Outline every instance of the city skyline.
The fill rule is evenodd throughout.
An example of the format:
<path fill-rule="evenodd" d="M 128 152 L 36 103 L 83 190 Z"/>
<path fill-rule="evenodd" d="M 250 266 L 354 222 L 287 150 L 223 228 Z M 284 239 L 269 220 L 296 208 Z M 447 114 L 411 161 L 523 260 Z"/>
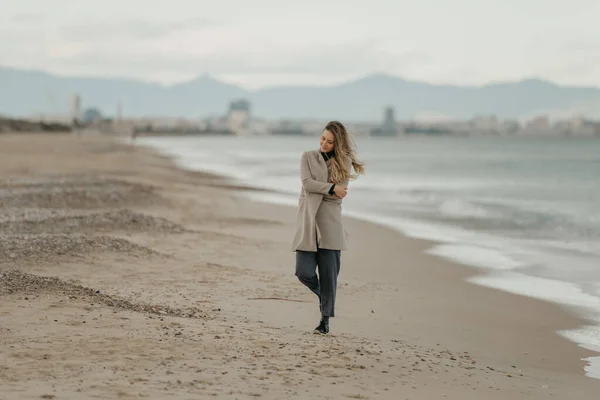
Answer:
<path fill-rule="evenodd" d="M 331 1 L 326 3 L 308 2 L 292 4 L 263 0 L 249 4 L 238 1 L 210 2 L 178 0 L 149 7 L 140 1 L 91 3 L 86 4 L 65 0 L 46 3 L 39 0 L 25 0 L 7 7 L 0 18 L 0 35 L 11 39 L 0 41 L 0 66 L 42 70 L 61 75 L 124 77 L 168 84 L 188 81 L 204 74 L 249 89 L 278 85 L 332 85 L 375 73 L 383 73 L 428 83 L 468 86 L 504 81 L 516 81 L 534 77 L 562 84 L 600 87 L 600 28 L 593 18 L 600 12 L 600 3 L 588 0 L 576 0 L 566 3 L 558 0 L 494 1 L 457 0 L 451 4 L 433 0 L 404 4 L 383 0 L 367 2 Z"/>
<path fill-rule="evenodd" d="M 321 87 L 302 86 L 298 87 L 286 86 L 250 91 L 207 77 L 172 86 L 162 86 L 132 79 L 64 77 L 30 70 L 7 69 L 0 66 L 0 80 L 8 83 L 0 93 L 0 112 L 9 115 L 55 114 L 64 111 L 65 106 L 75 93 L 82 94 L 85 105 L 94 105 L 105 111 L 118 109 L 119 114 L 124 110 L 130 116 L 195 116 L 219 113 L 225 104 L 236 98 L 246 98 L 254 103 L 257 114 L 269 118 L 333 118 L 359 120 L 377 120 L 383 106 L 396 107 L 399 117 L 405 119 L 450 120 L 470 118 L 477 115 L 497 115 L 502 118 L 527 118 L 543 114 L 562 119 L 580 115 L 595 119 L 600 118 L 600 88 L 559 86 L 547 81 L 528 80 L 477 87 L 453 86 L 438 86 L 396 78 L 390 75 L 373 75 L 337 86 Z"/>

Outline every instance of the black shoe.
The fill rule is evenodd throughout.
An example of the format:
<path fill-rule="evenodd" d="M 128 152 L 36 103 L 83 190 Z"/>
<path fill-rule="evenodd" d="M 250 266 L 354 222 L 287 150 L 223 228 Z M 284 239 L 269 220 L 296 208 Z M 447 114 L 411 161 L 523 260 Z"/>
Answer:
<path fill-rule="evenodd" d="M 319 334 L 328 334 L 329 332 L 329 322 L 327 317 L 323 317 L 321 320 L 319 325 L 315 328 L 314 333 Z"/>

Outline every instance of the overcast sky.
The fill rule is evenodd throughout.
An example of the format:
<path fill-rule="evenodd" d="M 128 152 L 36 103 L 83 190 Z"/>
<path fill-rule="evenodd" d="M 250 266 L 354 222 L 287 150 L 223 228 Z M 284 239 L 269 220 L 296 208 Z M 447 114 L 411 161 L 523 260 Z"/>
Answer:
<path fill-rule="evenodd" d="M 379 72 L 435 83 L 478 84 L 502 80 L 516 80 L 532 76 L 549 79 L 559 83 L 600 86 L 600 0 L 305 0 L 292 2 L 284 0 L 104 0 L 95 2 L 79 0 L 0 0 L 0 65 L 40 69 L 65 75 L 82 75 L 132 77 L 165 83 L 181 82 L 206 73 L 225 81 L 251 88 L 280 84 L 331 84 Z"/>

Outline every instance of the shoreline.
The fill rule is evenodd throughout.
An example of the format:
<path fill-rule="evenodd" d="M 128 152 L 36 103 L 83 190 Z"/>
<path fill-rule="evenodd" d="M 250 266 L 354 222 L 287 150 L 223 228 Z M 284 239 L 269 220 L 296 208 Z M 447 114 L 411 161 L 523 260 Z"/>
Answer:
<path fill-rule="evenodd" d="M 332 335 L 324 338 L 309 333 L 317 318 L 315 298 L 292 277 L 293 252 L 288 251 L 295 209 L 245 199 L 238 186 L 208 174 L 180 169 L 158 152 L 117 143 L 109 139 L 32 136 L 26 138 L 0 137 L 3 175 L 38 180 L 48 189 L 37 191 L 20 183 L 5 185 L 11 196 L 3 199 L 5 210 L 24 213 L 2 221 L 12 253 L 0 263 L 0 275 L 11 266 L 36 276 L 56 276 L 72 295 L 66 296 L 53 287 L 41 297 L 24 286 L 8 294 L 0 289 L 3 305 L 0 314 L 0 335 L 11 345 L 2 350 L 2 358 L 17 364 L 0 363 L 0 377 L 9 382 L 0 395 L 20 394 L 40 398 L 30 380 L 59 398 L 98 395 L 105 398 L 143 394 L 154 399 L 174 394 L 219 395 L 229 398 L 273 397 L 312 398 L 325 393 L 342 398 L 397 398 L 402 394 L 431 398 L 547 398 L 548 393 L 560 398 L 590 398 L 600 387 L 599 381 L 583 376 L 583 358 L 594 354 L 557 335 L 557 331 L 579 327 L 584 321 L 551 303 L 515 295 L 469 283 L 465 279 L 478 274 L 475 268 L 453 263 L 425 253 L 435 242 L 409 238 L 394 230 L 346 216 L 352 247 L 343 255 L 337 316 L 332 322 Z M 45 240 L 36 251 L 18 247 L 17 235 L 32 235 L 38 225 L 50 227 L 60 235 L 34 235 L 35 240 Z M 181 317 L 176 313 L 140 313 L 137 302 L 159 303 L 186 314 L 199 307 L 203 317 Z M 76 221 L 75 237 L 86 236 L 74 244 L 76 252 L 42 253 L 56 240 L 68 240 Z M 87 293 L 71 285 L 70 281 L 109 296 L 101 301 L 124 305 L 114 311 L 87 300 Z M 28 204 L 54 211 L 40 215 L 37 224 L 26 223 L 34 213 Z M 85 346 L 76 344 L 80 337 L 88 338 Z M 112 375 L 101 374 L 102 367 L 112 370 Z"/>
<path fill-rule="evenodd" d="M 466 268 L 472 271 L 469 275 L 464 278 L 465 282 L 492 290 L 499 290 L 505 293 L 551 304 L 577 318 L 580 323 L 573 328 L 559 329 L 554 332 L 570 342 L 591 352 L 590 356 L 582 359 L 587 365 L 581 371 L 588 377 L 594 379 L 600 379 L 600 348 L 595 344 L 591 345 L 586 336 L 580 333 L 581 329 L 588 328 L 587 336 L 592 331 L 596 332 L 600 330 L 600 322 L 584 314 L 586 307 L 576 304 L 561 302 L 555 297 L 536 293 L 529 295 L 507 286 L 503 287 L 494 282 L 494 277 L 504 273 L 514 276 L 518 275 L 528 279 L 534 286 L 536 278 L 516 271 L 503 271 L 501 267 L 488 268 L 484 267 L 477 262 L 469 263 L 462 257 L 456 257 L 453 253 L 447 254 L 444 250 L 449 246 L 453 246 L 454 242 L 431 238 L 423 234 L 416 234 L 393 223 L 386 222 L 385 218 L 373 215 L 362 215 L 357 211 L 344 211 L 344 217 L 374 224 L 382 228 L 389 229 L 406 238 L 423 241 L 429 245 L 423 252 L 434 256 L 444 262 Z M 289 191 L 277 191 L 271 187 L 253 186 L 243 186 L 243 180 L 222 172 L 217 172 L 214 168 L 208 171 L 186 167 L 185 162 L 179 160 L 176 154 L 161 150 L 157 144 L 141 143 L 138 146 L 157 152 L 173 162 L 178 168 L 188 171 L 193 171 L 213 176 L 218 180 L 229 182 L 228 187 L 236 187 L 244 191 L 247 198 L 253 201 L 271 204 L 278 206 L 295 208 L 295 201 L 288 201 Z M 561 290 L 574 288 L 569 292 L 570 295 L 587 296 L 571 284 L 561 281 L 555 281 L 561 283 Z M 463 248 L 466 244 L 460 244 Z"/>
<path fill-rule="evenodd" d="M 477 282 L 477 278 L 484 278 L 491 277 L 494 271 L 489 269 L 471 265 L 432 251 L 439 247 L 448 244 L 442 241 L 411 235 L 392 224 L 385 223 L 382 219 L 375 218 L 371 216 L 361 216 L 359 212 L 344 212 L 345 218 L 376 225 L 384 229 L 389 229 L 407 239 L 419 241 L 424 244 L 422 252 L 429 254 L 450 265 L 454 268 L 464 268 L 468 271 L 464 276 L 463 281 L 490 290 L 498 290 L 504 293 L 536 301 L 540 301 L 556 307 L 572 316 L 577 322 L 569 328 L 558 329 L 553 332 L 569 342 L 590 351 L 590 356 L 579 360 L 586 364 L 591 364 L 592 359 L 600 360 L 600 349 L 596 349 L 586 346 L 572 338 L 582 328 L 589 326 L 600 328 L 598 322 L 587 318 L 580 312 L 575 311 L 578 307 L 565 305 L 555 301 L 526 295 L 500 288 L 487 284 Z M 247 196 L 251 201 L 262 202 L 276 205 L 280 207 L 294 207 L 293 205 L 275 201 L 263 200 L 262 194 L 289 195 L 289 192 L 279 192 L 275 190 L 258 186 L 240 186 L 242 181 L 226 174 L 213 171 L 204 171 L 187 168 L 177 160 L 175 155 L 163 154 L 160 149 L 154 146 L 145 144 L 140 146 L 159 153 L 166 157 L 182 170 L 202 173 L 230 183 L 224 186 L 238 188 L 251 194 Z M 600 379 L 600 370 L 597 365 L 587 365 L 581 371 L 592 379 Z M 586 374 L 587 369 L 594 367 L 597 376 Z"/>
<path fill-rule="evenodd" d="M 431 251 L 446 244 L 446 242 L 410 235 L 392 224 L 388 224 L 371 216 L 362 216 L 357 212 L 344 212 L 344 219 L 362 223 L 373 224 L 383 229 L 390 230 L 406 239 L 421 243 L 419 247 L 424 255 L 429 254 L 453 268 L 464 269 L 462 281 L 489 290 L 497 291 L 512 296 L 517 296 L 527 300 L 540 301 L 569 314 L 577 322 L 567 328 L 557 329 L 552 331 L 563 339 L 590 352 L 589 356 L 578 360 L 584 365 L 581 372 L 591 379 L 600 380 L 600 376 L 590 376 L 586 374 L 587 367 L 592 367 L 592 365 L 585 365 L 591 363 L 591 358 L 600 359 L 600 349 L 596 350 L 585 346 L 581 343 L 569 337 L 566 333 L 572 332 L 576 333 L 579 329 L 589 326 L 600 328 L 598 322 L 587 318 L 573 306 L 568 306 L 555 301 L 529 296 L 477 282 L 477 278 L 485 279 L 492 276 L 494 271 L 465 263 Z M 223 187 L 232 188 L 232 190 L 241 190 L 248 199 L 255 202 L 272 204 L 278 207 L 295 209 L 294 205 L 261 199 L 262 195 L 289 195 L 289 192 L 279 192 L 273 189 L 256 186 L 242 186 L 240 180 L 226 174 L 213 171 L 205 171 L 187 168 L 176 160 L 176 156 L 164 153 L 159 149 L 151 145 L 137 145 L 151 151 L 155 151 L 168 159 L 178 168 L 184 171 L 196 172 L 210 176 L 215 180 L 224 182 Z M 596 370 L 600 371 L 596 365 Z"/>

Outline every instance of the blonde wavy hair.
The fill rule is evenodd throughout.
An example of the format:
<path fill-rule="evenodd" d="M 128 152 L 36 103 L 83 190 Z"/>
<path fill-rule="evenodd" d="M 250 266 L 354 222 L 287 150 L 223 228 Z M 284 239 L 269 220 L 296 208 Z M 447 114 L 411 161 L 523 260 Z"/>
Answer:
<path fill-rule="evenodd" d="M 329 121 L 324 130 L 331 132 L 334 137 L 334 156 L 331 160 L 331 177 L 332 183 L 339 183 L 354 179 L 356 179 L 359 175 L 364 174 L 364 163 L 358 160 L 356 153 L 356 147 L 352 138 L 342 123 L 338 121 Z M 354 176 L 348 168 L 349 163 L 356 173 Z"/>

